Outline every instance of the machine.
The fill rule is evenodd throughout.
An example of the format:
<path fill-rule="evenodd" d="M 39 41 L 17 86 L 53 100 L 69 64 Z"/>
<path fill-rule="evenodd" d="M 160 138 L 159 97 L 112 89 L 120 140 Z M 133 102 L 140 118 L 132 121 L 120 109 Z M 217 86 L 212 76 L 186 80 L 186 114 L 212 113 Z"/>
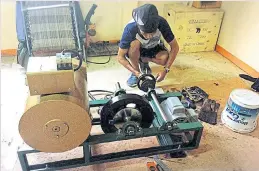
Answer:
<path fill-rule="evenodd" d="M 185 106 L 181 103 L 182 95 L 180 92 L 170 92 L 159 94 L 155 91 L 156 81 L 153 75 L 147 74 L 143 74 L 139 79 L 138 84 L 138 88 L 146 94 L 144 96 L 128 92 L 122 88 L 118 82 L 116 85 L 116 90 L 108 97 L 101 99 L 90 98 L 88 89 L 87 70 L 84 48 L 76 20 L 75 5 L 64 2 L 61 4 L 51 4 L 40 6 L 24 6 L 23 10 L 26 15 L 23 20 L 29 17 L 32 21 L 36 22 L 35 18 L 39 17 L 36 13 L 32 13 L 33 10 L 42 10 L 43 16 L 48 17 L 46 10 L 57 9 L 72 13 L 66 17 L 57 15 L 61 19 L 72 17 L 73 35 L 67 43 L 72 43 L 69 49 L 69 45 L 63 46 L 56 41 L 57 46 L 50 42 L 50 45 L 38 43 L 46 41 L 35 29 L 38 23 L 33 25 L 32 22 L 26 23 L 25 26 L 31 25 L 31 27 L 25 27 L 26 33 L 26 48 L 30 55 L 26 68 L 27 82 L 30 92 L 25 110 L 19 122 L 19 132 L 25 143 L 30 146 L 34 150 L 19 150 L 18 155 L 23 171 L 38 170 L 57 170 L 84 166 L 148 156 L 167 153 L 172 154 L 182 151 L 190 150 L 198 148 L 200 142 L 203 129 L 202 124 L 198 121 L 197 116 L 193 109 Z M 153 136 L 157 137 L 160 146 L 103 154 L 93 155 L 92 149 L 95 144 L 105 143 Z M 83 147 L 83 157 L 66 160 L 49 162 L 45 163 L 31 165 L 27 155 L 33 153 L 63 153 L 78 147 Z M 93 126 L 99 126 L 103 132 L 99 134 L 91 134 Z M 98 111 L 99 117 L 95 117 L 90 109 L 98 107 Z M 66 27 L 57 26 L 57 31 L 66 30 Z M 51 30 L 41 31 L 43 36 Z M 92 13 L 96 6 L 91 7 Z M 56 31 L 52 36 L 59 35 Z M 54 52 L 49 50 L 54 48 Z"/>
<path fill-rule="evenodd" d="M 198 148 L 202 133 L 203 127 L 193 109 L 184 107 L 181 102 L 182 96 L 180 92 L 170 92 L 162 94 L 157 94 L 155 90 L 155 78 L 151 75 L 144 74 L 140 77 L 138 85 L 141 90 L 146 92 L 144 96 L 136 94 L 128 93 L 117 84 L 117 89 L 109 98 L 94 100 L 89 100 L 87 90 L 86 68 L 84 62 L 77 71 L 66 69 L 58 70 L 60 54 L 55 57 L 50 57 L 46 63 L 46 58 L 30 58 L 27 76 L 31 95 L 28 99 L 26 110 L 20 120 L 19 127 L 19 131 L 21 136 L 27 144 L 35 150 L 19 151 L 18 153 L 19 159 L 23 170 L 56 170 L 90 165 L 127 159 L 190 150 Z M 103 143 L 140 138 L 156 136 L 160 145 L 148 148 L 98 155 L 92 155 L 91 149 L 93 145 Z M 61 153 L 75 148 L 83 145 L 84 157 L 62 161 L 58 161 L 41 164 L 29 165 L 27 154 L 43 152 L 50 153 Z M 101 127 L 104 133 L 97 135 L 90 135 L 93 124 Z M 94 118 L 89 109 L 94 107 L 100 107 L 99 114 L 100 118 Z M 67 57 L 66 61 L 72 61 L 66 66 L 78 67 L 79 61 L 75 59 L 67 60 L 71 58 Z M 53 62 L 53 68 L 44 68 L 44 64 L 48 63 Z M 39 67 L 42 67 L 40 71 L 31 66 L 35 66 L 37 62 Z"/>

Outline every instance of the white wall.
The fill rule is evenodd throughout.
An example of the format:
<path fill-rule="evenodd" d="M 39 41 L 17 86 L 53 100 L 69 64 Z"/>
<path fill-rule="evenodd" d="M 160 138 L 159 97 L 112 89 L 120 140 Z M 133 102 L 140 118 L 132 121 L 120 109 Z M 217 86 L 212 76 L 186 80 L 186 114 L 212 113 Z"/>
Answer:
<path fill-rule="evenodd" d="M 223 1 L 221 8 L 225 11 L 224 17 L 219 37 L 218 41 L 218 45 L 219 45 L 238 58 L 253 68 L 259 73 L 259 2 L 252 2 L 243 1 L 241 2 Z"/>
<path fill-rule="evenodd" d="M 93 17 L 92 16 L 92 21 L 96 24 L 96 28 L 97 34 L 93 39 L 94 41 L 105 40 L 120 40 L 125 25 L 131 20 L 132 10 L 137 7 L 146 3 L 152 3 L 157 6 L 159 11 L 160 15 L 163 15 L 163 8 L 165 4 L 178 3 L 174 1 L 143 1 L 133 0 L 129 1 L 115 0 L 95 0 L 93 1 L 80 1 L 80 6 L 84 17 L 85 17 L 91 6 L 94 2 L 98 6 Z M 1 49 L 16 49 L 17 47 L 16 29 L 15 16 L 15 1 L 6 1 L 1 2 Z M 186 2 L 181 2 L 181 3 L 187 4 L 187 0 Z"/>
<path fill-rule="evenodd" d="M 1 2 L 1 13 L 0 11 L 1 17 L 1 49 L 16 49 L 18 44 L 16 32 L 16 22 L 15 17 L 16 19 L 15 6 L 15 1 L 5 1 Z"/>

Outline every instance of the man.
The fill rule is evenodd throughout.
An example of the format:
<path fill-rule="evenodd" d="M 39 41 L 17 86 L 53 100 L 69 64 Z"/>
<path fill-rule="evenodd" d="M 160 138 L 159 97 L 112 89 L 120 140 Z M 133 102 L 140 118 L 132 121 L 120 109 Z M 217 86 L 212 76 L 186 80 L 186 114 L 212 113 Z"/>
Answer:
<path fill-rule="evenodd" d="M 158 15 L 158 10 L 154 5 L 150 4 L 146 4 L 133 10 L 132 14 L 133 20 L 128 23 L 124 29 L 124 30 L 119 46 L 118 54 L 117 58 L 120 64 L 121 64 L 127 69 L 132 72 L 130 77 L 127 82 L 128 86 L 133 87 L 137 85 L 137 81 L 139 76 L 143 73 L 152 73 L 148 63 L 151 62 L 155 63 L 164 67 L 164 68 L 156 77 L 158 82 L 162 81 L 170 70 L 171 65 L 174 61 L 179 50 L 179 47 L 174 35 L 169 25 L 166 20 L 162 17 Z M 161 42 L 161 36 L 163 36 L 166 41 L 170 46 L 171 48 L 170 52 L 167 51 L 165 47 Z M 125 58 L 128 57 L 129 61 Z"/>

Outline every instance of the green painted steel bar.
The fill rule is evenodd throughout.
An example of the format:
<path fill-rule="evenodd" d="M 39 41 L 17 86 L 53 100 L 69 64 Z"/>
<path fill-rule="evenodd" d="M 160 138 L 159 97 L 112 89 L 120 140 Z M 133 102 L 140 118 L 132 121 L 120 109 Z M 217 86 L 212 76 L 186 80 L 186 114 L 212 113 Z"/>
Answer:
<path fill-rule="evenodd" d="M 178 123 L 177 126 L 177 128 L 172 130 L 161 130 L 158 128 L 157 127 L 149 128 L 142 129 L 142 133 L 137 134 L 133 136 L 123 136 L 125 135 L 120 136 L 119 134 L 115 133 L 110 133 L 98 135 L 95 135 L 88 137 L 89 138 L 85 141 L 89 142 L 90 145 L 101 143 L 117 141 L 133 139 L 137 138 L 153 136 L 165 134 L 177 133 L 191 131 L 195 131 L 200 129 L 203 128 L 199 126 L 203 126 L 200 124 L 200 125 L 196 123 Z M 182 129 L 179 129 L 180 128 Z"/>
<path fill-rule="evenodd" d="M 97 107 L 105 105 L 109 100 L 110 99 L 103 99 L 101 100 L 95 100 L 89 101 L 90 108 L 91 107 Z"/>
<path fill-rule="evenodd" d="M 196 128 L 197 129 L 202 129 L 203 127 L 203 125 L 199 122 L 192 122 L 190 123 L 180 123 L 177 125 L 179 129 L 184 130 Z"/>

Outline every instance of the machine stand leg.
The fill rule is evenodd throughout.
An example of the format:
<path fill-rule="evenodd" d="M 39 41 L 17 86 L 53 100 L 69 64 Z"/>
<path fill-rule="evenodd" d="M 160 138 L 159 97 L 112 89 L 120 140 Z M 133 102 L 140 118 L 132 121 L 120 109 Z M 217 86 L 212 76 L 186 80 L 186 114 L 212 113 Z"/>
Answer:
<path fill-rule="evenodd" d="M 83 147 L 84 157 L 85 163 L 89 163 L 90 162 L 91 152 L 89 143 L 85 142 L 87 143 L 84 143 Z"/>
<path fill-rule="evenodd" d="M 27 158 L 25 153 L 21 152 L 18 152 L 18 155 L 20 163 L 21 166 L 23 171 L 28 171 L 29 170 L 29 166 Z"/>

